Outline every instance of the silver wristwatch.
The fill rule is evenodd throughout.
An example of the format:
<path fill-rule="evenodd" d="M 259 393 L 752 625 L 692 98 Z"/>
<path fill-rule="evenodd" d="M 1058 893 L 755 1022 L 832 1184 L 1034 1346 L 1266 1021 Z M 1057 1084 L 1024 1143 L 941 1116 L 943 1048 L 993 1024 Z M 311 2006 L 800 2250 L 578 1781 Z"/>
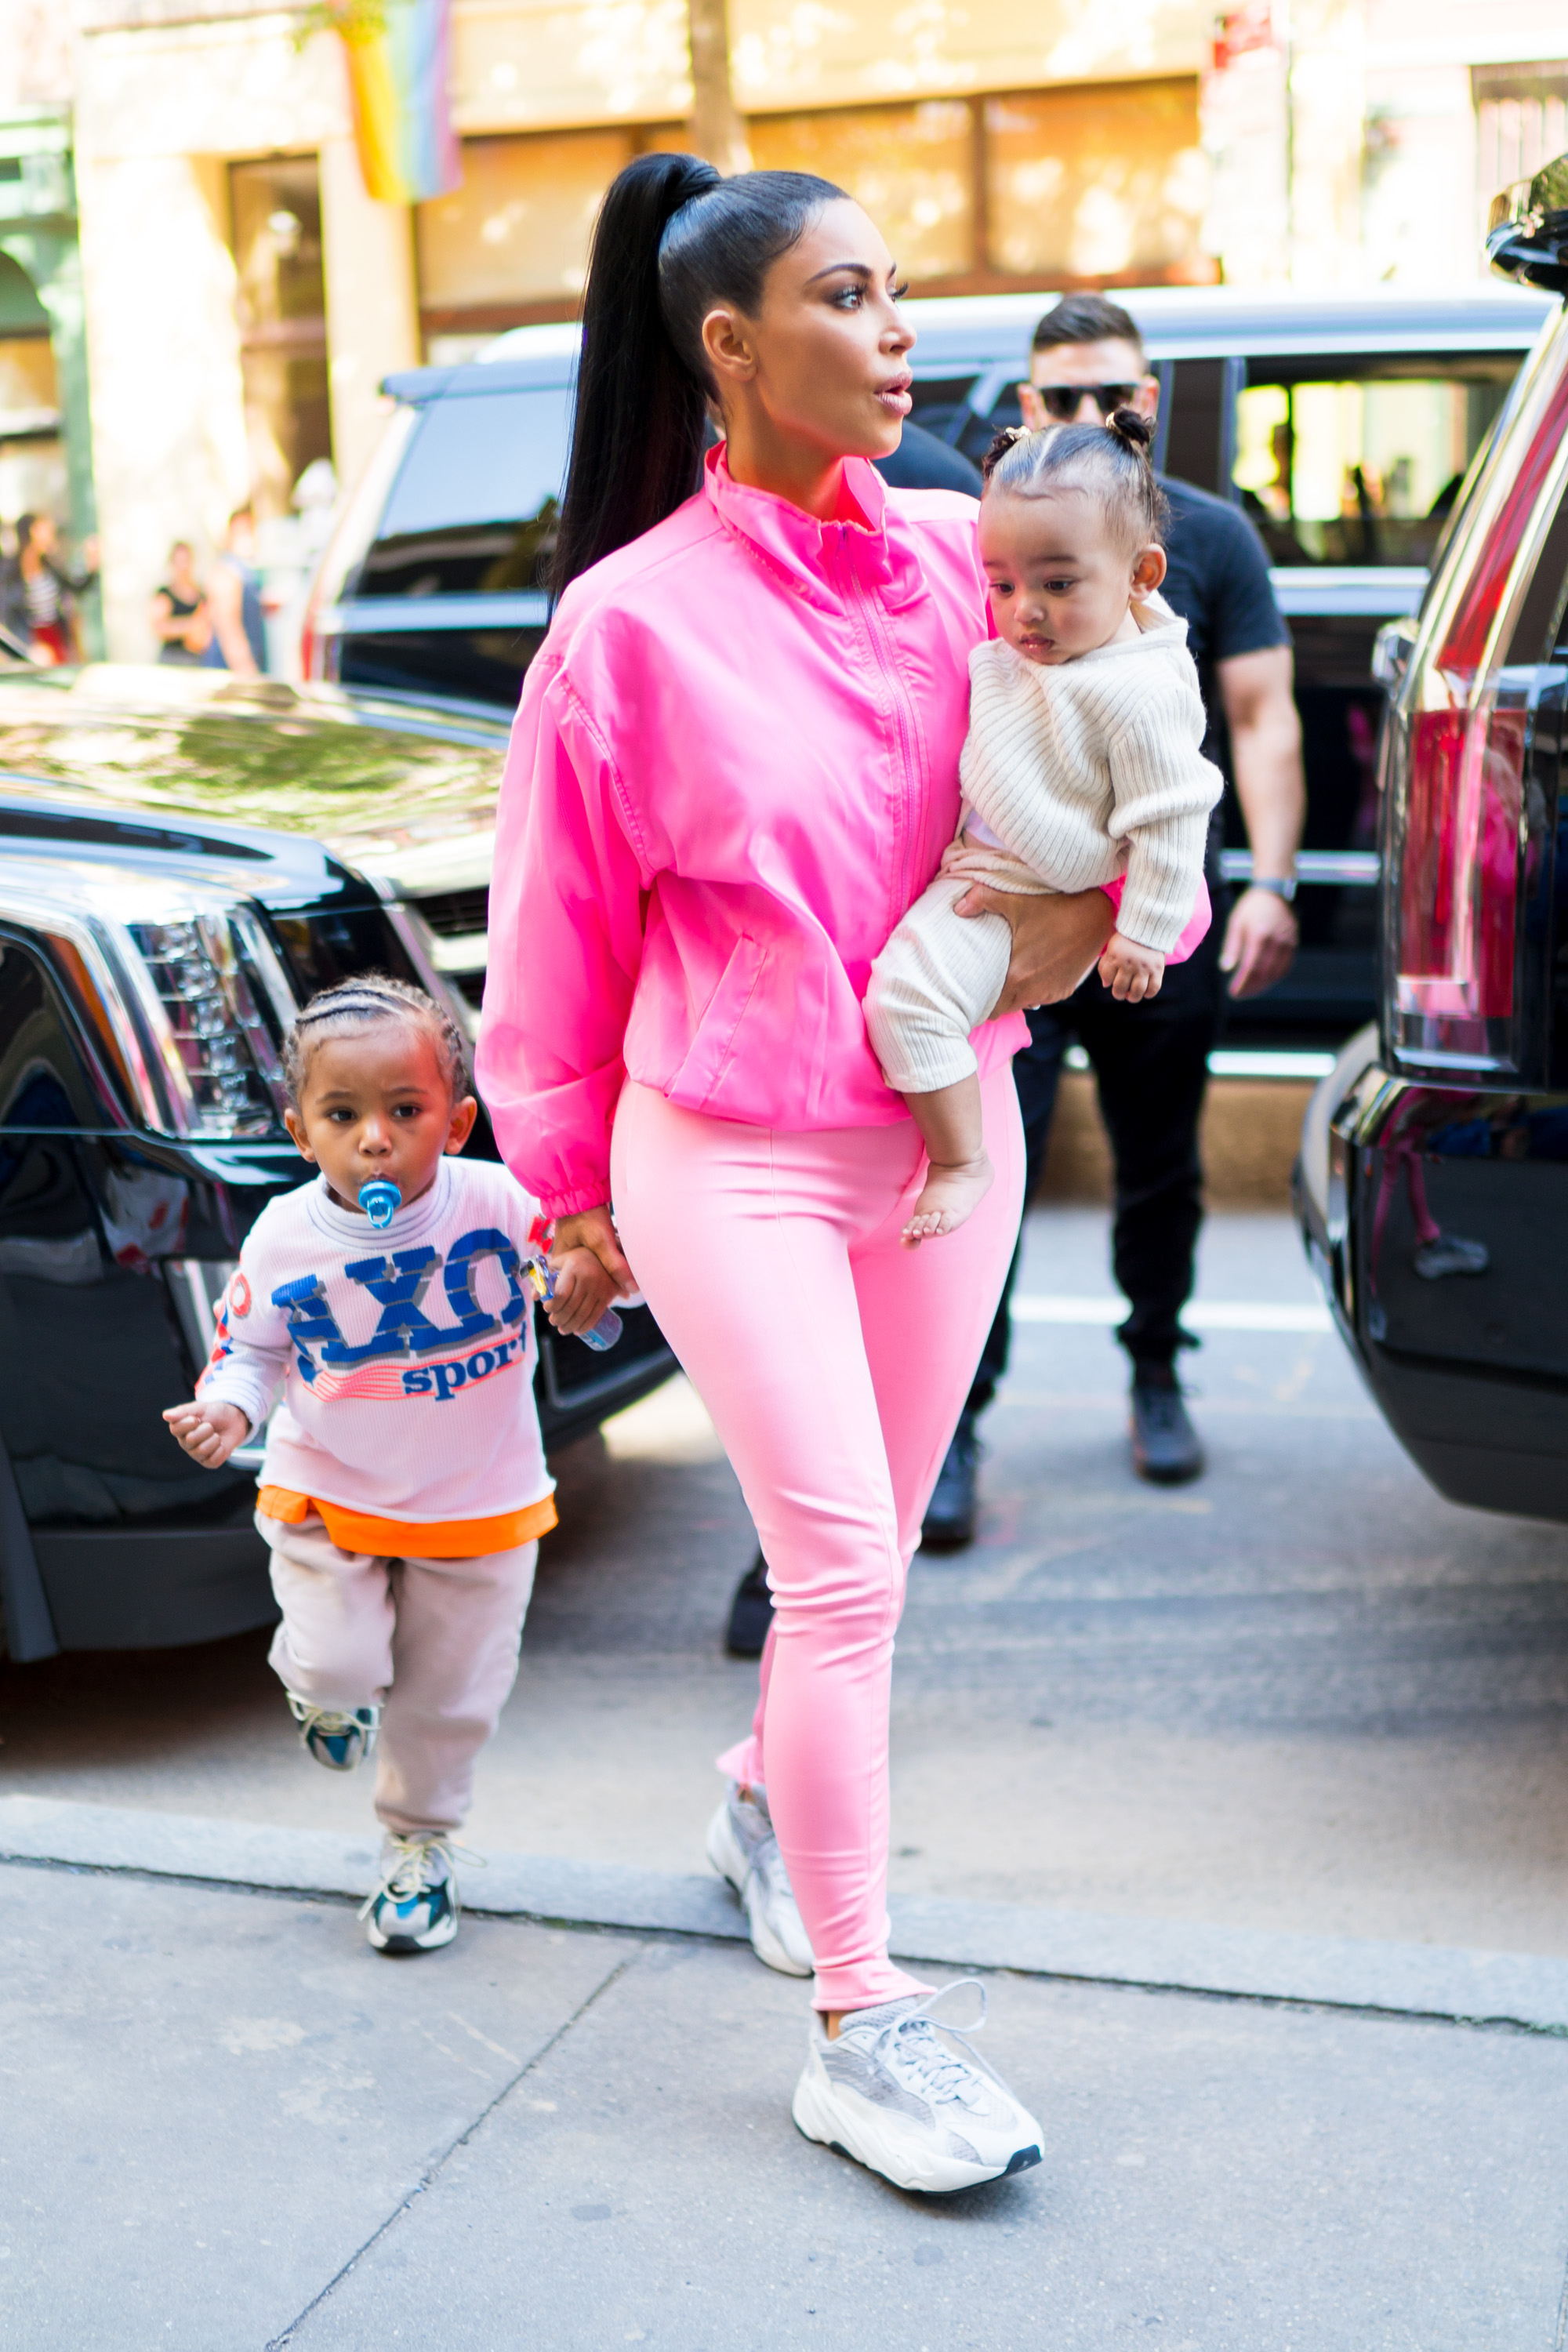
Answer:
<path fill-rule="evenodd" d="M 1248 887 L 1277 896 L 1289 905 L 1295 899 L 1298 886 L 1295 878 L 1262 877 L 1253 877 Z"/>

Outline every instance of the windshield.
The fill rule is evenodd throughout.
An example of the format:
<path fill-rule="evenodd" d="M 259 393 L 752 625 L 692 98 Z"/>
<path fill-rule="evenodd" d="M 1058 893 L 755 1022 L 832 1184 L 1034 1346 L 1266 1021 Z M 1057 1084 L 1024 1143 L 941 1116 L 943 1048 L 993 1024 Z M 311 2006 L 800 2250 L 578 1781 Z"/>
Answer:
<path fill-rule="evenodd" d="M 513 593 L 543 589 L 569 449 L 572 415 L 572 390 L 558 386 L 436 399 L 424 412 L 355 588 L 361 597 Z"/>

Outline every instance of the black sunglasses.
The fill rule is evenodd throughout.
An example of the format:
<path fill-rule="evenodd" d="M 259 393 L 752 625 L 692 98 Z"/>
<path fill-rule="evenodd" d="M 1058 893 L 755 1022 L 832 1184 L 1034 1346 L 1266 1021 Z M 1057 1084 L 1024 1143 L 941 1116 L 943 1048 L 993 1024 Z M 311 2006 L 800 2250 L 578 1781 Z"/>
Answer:
<path fill-rule="evenodd" d="M 1140 387 L 1137 383 L 1112 383 L 1038 385 L 1030 387 L 1037 394 L 1047 415 L 1057 421 L 1068 422 L 1074 419 L 1086 394 L 1093 398 L 1102 418 L 1109 417 L 1117 408 L 1131 405 Z"/>

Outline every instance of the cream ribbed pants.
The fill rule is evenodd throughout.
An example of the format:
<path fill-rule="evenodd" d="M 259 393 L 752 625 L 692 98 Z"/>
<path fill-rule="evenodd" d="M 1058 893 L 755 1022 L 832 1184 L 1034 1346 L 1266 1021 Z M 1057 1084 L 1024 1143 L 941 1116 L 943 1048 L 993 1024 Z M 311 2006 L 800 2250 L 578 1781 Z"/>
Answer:
<path fill-rule="evenodd" d="M 1023 895 L 1050 894 L 1027 866 L 1000 852 L 985 852 L 984 871 L 940 875 L 906 913 L 872 966 L 864 1008 L 868 1035 L 889 1086 L 900 1093 L 924 1093 L 956 1083 L 978 1069 L 970 1036 L 992 1013 L 1005 982 L 1012 954 L 1012 926 L 997 913 L 960 919 L 952 908 L 977 880 Z"/>
<path fill-rule="evenodd" d="M 268 1659 L 288 1691 L 325 1708 L 350 1711 L 379 1702 L 384 1707 L 377 1753 L 375 1811 L 385 1828 L 405 1834 L 449 1833 L 460 1829 L 470 1801 L 476 1757 L 493 1731 L 516 1675 L 522 1625 L 532 1590 L 538 1542 L 469 1559 L 389 1558 L 346 1551 L 332 1542 L 317 1513 L 291 1526 L 257 1514 L 256 1525 L 271 1549 L 271 1580 L 282 1614 Z"/>

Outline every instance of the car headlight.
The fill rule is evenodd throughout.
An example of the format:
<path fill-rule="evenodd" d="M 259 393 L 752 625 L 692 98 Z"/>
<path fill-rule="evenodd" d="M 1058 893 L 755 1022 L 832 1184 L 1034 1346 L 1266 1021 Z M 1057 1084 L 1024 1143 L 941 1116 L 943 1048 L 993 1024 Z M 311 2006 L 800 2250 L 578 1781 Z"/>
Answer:
<path fill-rule="evenodd" d="M 110 1092 L 154 1132 L 195 1139 L 239 1139 L 279 1132 L 286 1102 L 281 1045 L 297 1009 L 295 991 L 263 920 L 228 883 L 203 875 L 156 876 L 129 868 L 108 874 L 86 862 L 16 856 L 0 867 L 0 919 L 20 923 L 46 951 L 79 1016 L 86 1043 Z"/>
<path fill-rule="evenodd" d="M 278 1124 L 287 1101 L 279 1044 L 293 1009 L 281 977 L 268 971 L 277 961 L 250 911 L 232 907 L 161 921 L 132 921 L 126 927 L 149 984 L 139 989 L 182 1132 L 194 1135 L 238 1137 L 268 1132 Z M 276 1032 L 261 1009 L 269 997 Z"/>

